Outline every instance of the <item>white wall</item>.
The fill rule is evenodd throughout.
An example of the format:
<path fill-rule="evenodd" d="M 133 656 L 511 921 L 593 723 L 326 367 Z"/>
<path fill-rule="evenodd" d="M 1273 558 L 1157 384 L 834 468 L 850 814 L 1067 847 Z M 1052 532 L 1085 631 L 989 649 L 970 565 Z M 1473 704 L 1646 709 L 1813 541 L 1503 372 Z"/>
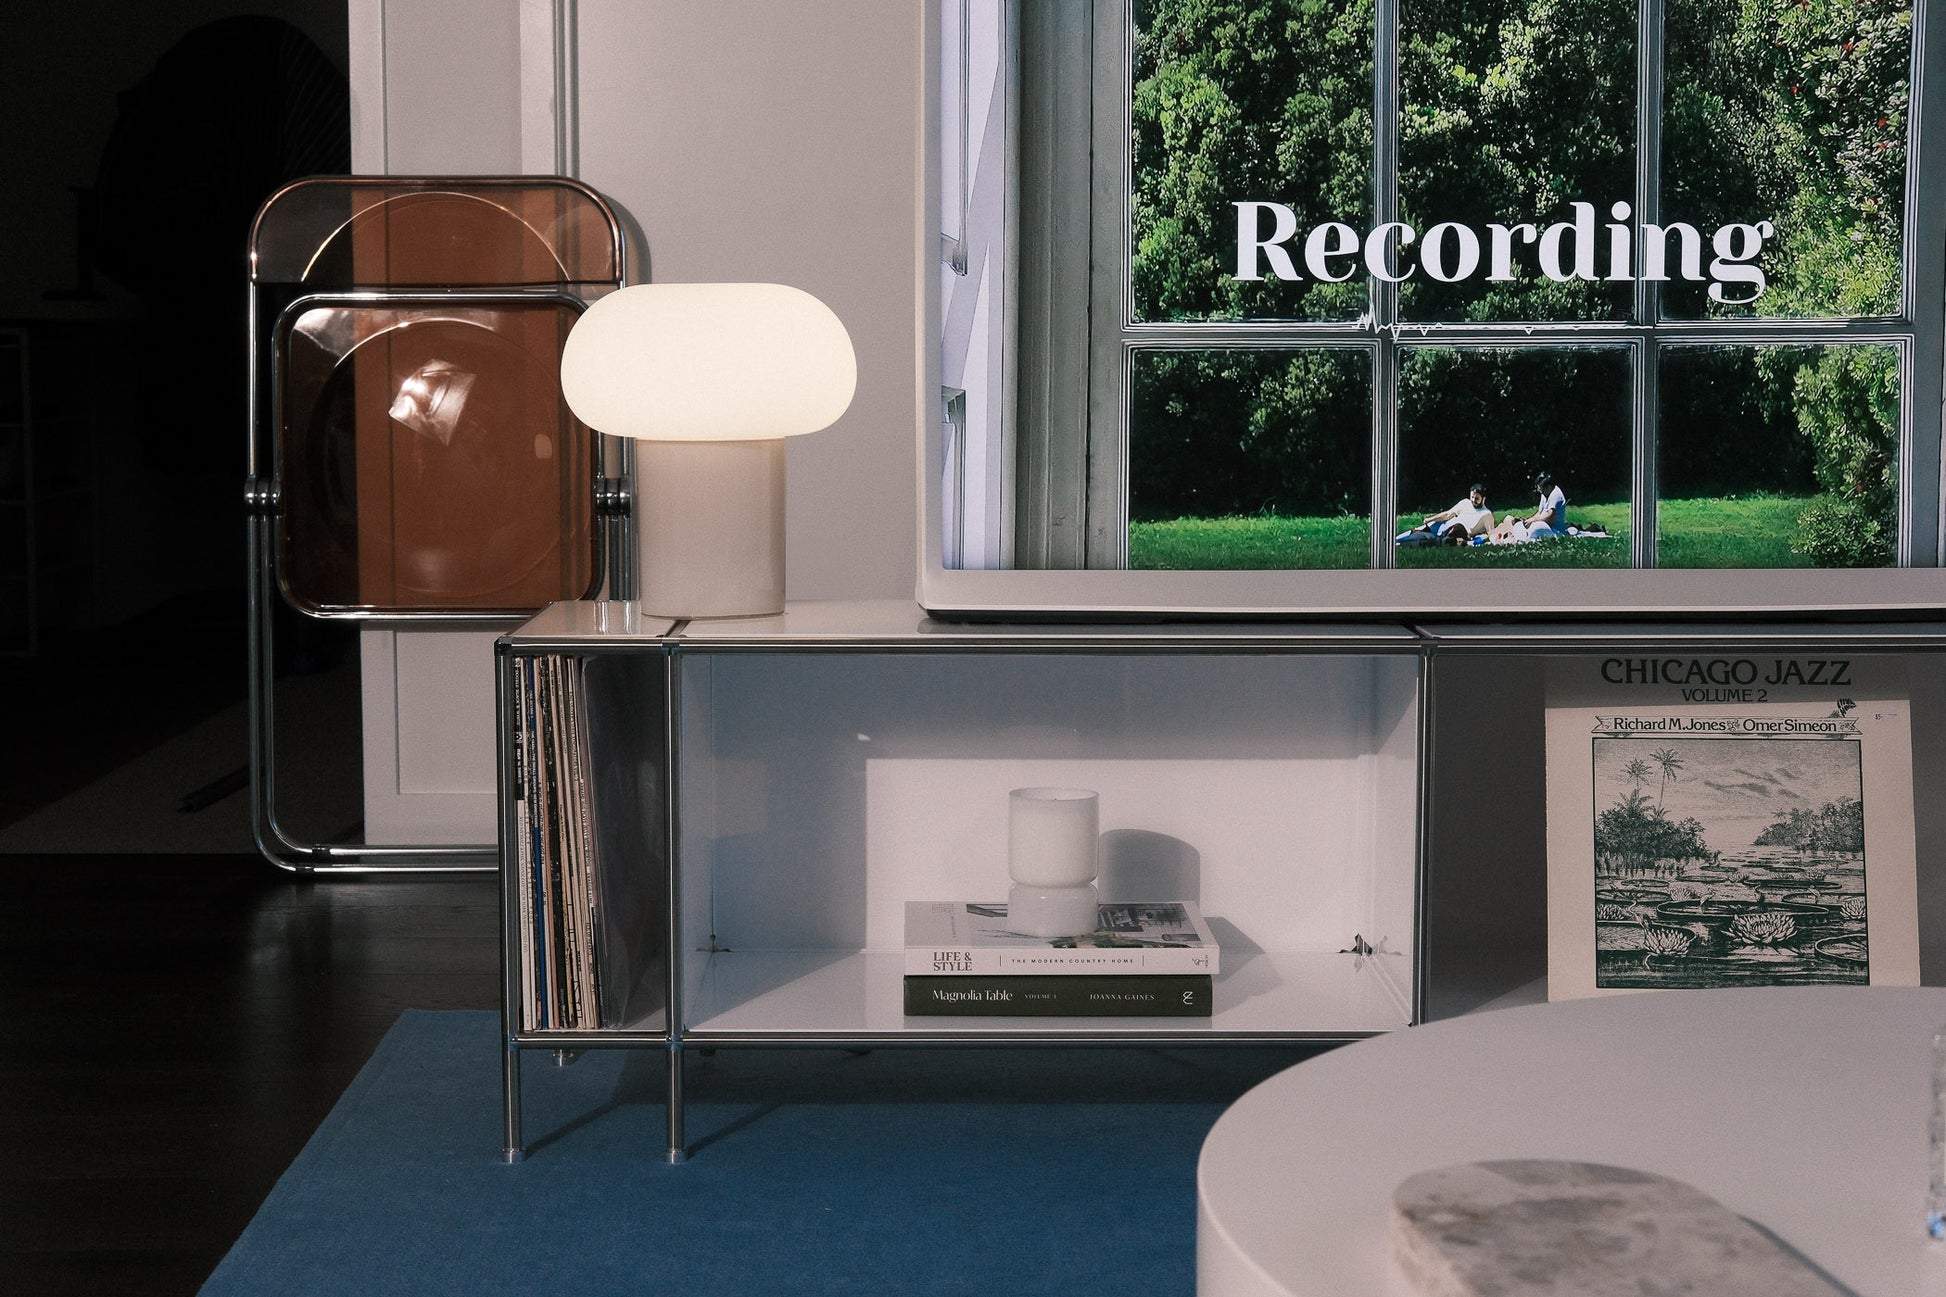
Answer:
<path fill-rule="evenodd" d="M 851 410 L 829 430 L 790 443 L 789 592 L 792 598 L 910 598 L 915 588 L 914 382 L 918 285 L 912 272 L 915 212 L 920 201 L 922 6 L 912 0 L 826 0 L 804 5 L 759 0 L 350 0 L 355 169 L 388 173 L 514 173 L 537 152 L 522 143 L 544 89 L 532 74 L 534 17 L 565 7 L 572 16 L 570 90 L 576 174 L 615 202 L 640 234 L 648 254 L 632 278 L 667 281 L 774 280 L 805 288 L 830 304 L 850 330 L 859 360 L 859 386 Z"/>
<path fill-rule="evenodd" d="M 912 598 L 916 580 L 914 222 L 920 192 L 922 6 L 909 0 L 827 0 L 801 5 L 754 0 L 349 0 L 355 170 L 368 173 L 485 174 L 561 169 L 587 181 L 619 207 L 641 243 L 633 281 L 773 280 L 805 288 L 829 304 L 849 329 L 860 362 L 853 407 L 835 426 L 789 444 L 787 591 L 795 599 Z M 389 632 L 364 637 L 367 838 L 377 843 L 493 840 L 491 735 L 491 636 L 449 636 L 406 647 Z M 565 151 L 542 139 L 560 106 L 567 110 Z M 555 33 L 567 35 L 556 76 Z"/>
<path fill-rule="evenodd" d="M 350 0 L 348 9 L 354 171 L 364 174 L 511 174 L 521 171 L 520 0 Z M 365 839 L 373 844 L 491 843 L 497 835 L 494 787 L 492 632 L 365 630 L 361 635 L 361 660 Z"/>
<path fill-rule="evenodd" d="M 828 303 L 850 331 L 859 362 L 858 388 L 851 410 L 830 429 L 789 443 L 787 594 L 799 599 L 912 597 L 915 586 L 915 341 L 914 220 L 919 199 L 921 6 L 911 0 L 825 0 L 803 5 L 766 1 L 582 0 L 577 10 L 578 176 L 625 208 L 646 240 L 647 262 L 634 277 L 665 281 L 778 281 L 801 287 Z"/>

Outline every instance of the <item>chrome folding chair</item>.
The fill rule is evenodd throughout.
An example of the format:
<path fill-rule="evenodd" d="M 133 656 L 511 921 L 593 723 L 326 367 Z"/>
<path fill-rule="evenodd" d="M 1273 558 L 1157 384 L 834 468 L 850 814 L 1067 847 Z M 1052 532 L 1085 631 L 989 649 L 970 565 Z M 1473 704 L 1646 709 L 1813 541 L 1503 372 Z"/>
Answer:
<path fill-rule="evenodd" d="M 273 628 L 281 606 L 302 617 L 393 629 L 510 627 L 551 601 L 625 592 L 627 446 L 605 442 L 571 415 L 559 392 L 559 357 L 570 327 L 591 302 L 625 282 L 625 248 L 619 220 L 601 196 L 575 181 L 553 177 L 451 178 L 327 177 L 297 181 L 270 197 L 256 217 L 249 246 L 250 429 L 246 504 L 249 516 L 251 789 L 256 845 L 272 863 L 295 871 L 491 870 L 497 858 L 492 844 L 396 845 L 296 841 L 279 824 L 276 799 Z"/>

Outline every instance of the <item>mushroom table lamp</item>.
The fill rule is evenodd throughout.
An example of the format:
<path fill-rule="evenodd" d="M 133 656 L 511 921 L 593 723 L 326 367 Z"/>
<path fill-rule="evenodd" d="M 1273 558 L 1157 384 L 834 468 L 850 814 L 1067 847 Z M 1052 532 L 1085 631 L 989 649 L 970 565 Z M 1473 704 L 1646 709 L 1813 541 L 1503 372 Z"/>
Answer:
<path fill-rule="evenodd" d="M 856 359 L 845 327 L 823 302 L 800 289 L 769 283 L 659 283 L 626 287 L 597 301 L 571 328 L 559 371 L 563 396 L 578 419 L 602 433 L 636 439 L 633 515 L 637 541 L 637 590 L 644 613 L 673 618 L 775 615 L 784 605 L 785 438 L 825 429 L 846 411 L 856 387 Z"/>

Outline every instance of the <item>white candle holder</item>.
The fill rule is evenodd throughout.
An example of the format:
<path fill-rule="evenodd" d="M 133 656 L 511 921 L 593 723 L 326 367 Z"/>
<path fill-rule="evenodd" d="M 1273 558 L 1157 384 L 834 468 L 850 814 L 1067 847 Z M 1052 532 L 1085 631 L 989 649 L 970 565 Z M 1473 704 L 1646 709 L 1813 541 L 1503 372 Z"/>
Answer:
<path fill-rule="evenodd" d="M 1015 883 L 1010 887 L 1008 903 L 1008 928 L 1023 935 L 1046 938 L 1070 937 L 1096 930 L 1099 909 L 1099 889 L 1094 882 L 1075 886 L 1046 888 Z"/>
<path fill-rule="evenodd" d="M 1093 790 L 1053 787 L 1012 789 L 1009 804 L 1009 871 L 1013 884 L 1009 894 L 1009 927 L 1026 935 L 1041 937 L 1072 936 L 1095 929 L 1098 910 L 1096 846 L 1099 835 L 1099 796 Z"/>

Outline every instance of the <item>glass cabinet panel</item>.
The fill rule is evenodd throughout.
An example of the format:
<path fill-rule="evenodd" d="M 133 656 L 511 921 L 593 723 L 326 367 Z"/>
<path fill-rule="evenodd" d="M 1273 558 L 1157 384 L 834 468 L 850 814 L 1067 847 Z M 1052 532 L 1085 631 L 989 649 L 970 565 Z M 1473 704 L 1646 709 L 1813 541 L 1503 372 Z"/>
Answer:
<path fill-rule="evenodd" d="M 908 652 L 714 652 L 681 650 L 677 878 L 684 931 L 684 1033 L 696 1035 L 896 1035 L 920 1031 L 1066 1035 L 1089 1031 L 1191 1034 L 1342 1035 L 1394 1028 L 1412 1019 L 1418 757 L 1418 662 L 1413 656 Z M 1099 868 L 1103 902 L 1197 901 L 1222 948 L 1212 1019 L 906 1018 L 901 995 L 906 901 L 1001 902 L 1008 896 L 1008 790 L 1037 784 L 1091 788 L 1100 794 Z"/>

